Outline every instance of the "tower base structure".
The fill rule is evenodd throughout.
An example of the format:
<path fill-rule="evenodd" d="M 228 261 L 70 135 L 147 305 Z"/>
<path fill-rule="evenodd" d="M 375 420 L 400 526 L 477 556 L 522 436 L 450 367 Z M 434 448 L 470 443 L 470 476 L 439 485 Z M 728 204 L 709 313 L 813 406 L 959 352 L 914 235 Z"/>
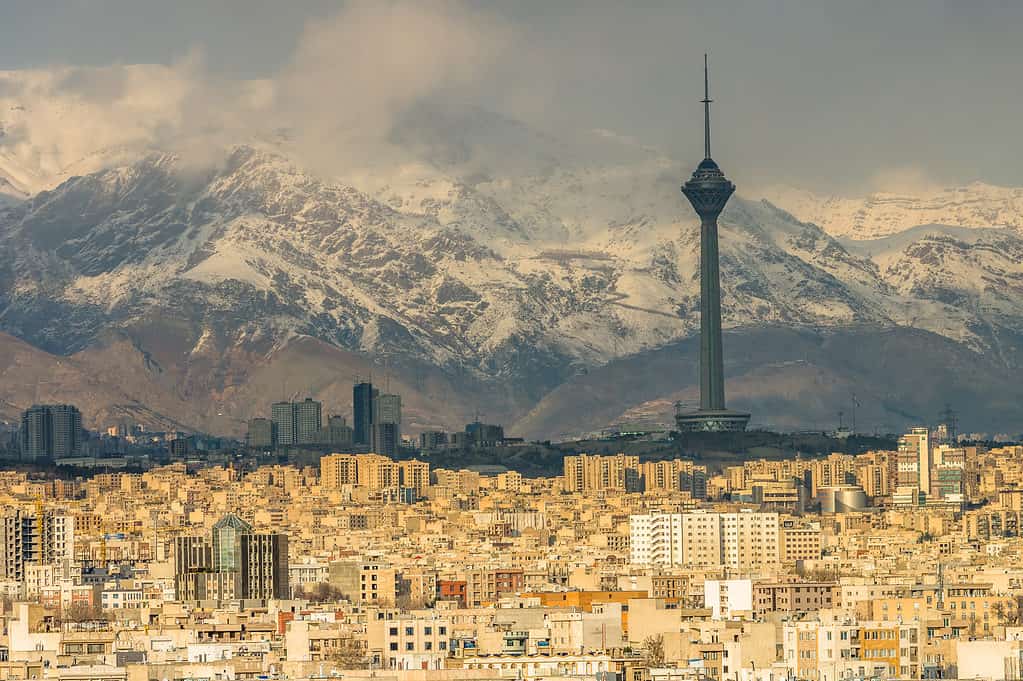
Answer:
<path fill-rule="evenodd" d="M 742 432 L 746 430 L 751 414 L 724 409 L 720 410 L 701 410 L 683 411 L 677 410 L 675 415 L 676 425 L 679 432 Z"/>

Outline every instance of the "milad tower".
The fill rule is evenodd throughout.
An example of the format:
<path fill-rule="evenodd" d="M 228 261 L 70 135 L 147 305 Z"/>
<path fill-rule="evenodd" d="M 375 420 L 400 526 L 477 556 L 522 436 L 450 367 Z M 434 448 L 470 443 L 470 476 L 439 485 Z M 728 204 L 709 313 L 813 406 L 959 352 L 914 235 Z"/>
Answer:
<path fill-rule="evenodd" d="M 700 266 L 701 300 L 700 355 L 700 409 L 693 411 L 676 410 L 676 422 L 679 431 L 744 431 L 751 414 L 728 410 L 725 405 L 720 302 L 720 287 L 717 219 L 735 190 L 735 185 L 727 179 L 711 156 L 710 114 L 709 82 L 707 58 L 705 54 L 705 96 L 703 101 L 705 118 L 705 157 L 681 190 L 701 219 L 701 249 Z"/>

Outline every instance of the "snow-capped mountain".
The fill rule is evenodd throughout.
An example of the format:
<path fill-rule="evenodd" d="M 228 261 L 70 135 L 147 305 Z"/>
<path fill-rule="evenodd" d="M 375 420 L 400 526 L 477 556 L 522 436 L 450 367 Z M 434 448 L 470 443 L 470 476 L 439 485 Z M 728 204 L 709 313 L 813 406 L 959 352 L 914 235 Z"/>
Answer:
<path fill-rule="evenodd" d="M 888 237 L 921 225 L 942 225 L 972 228 L 1003 227 L 1023 231 L 1023 188 L 1002 187 L 976 182 L 965 186 L 924 189 L 914 193 L 874 193 L 862 198 L 823 196 L 791 187 L 775 187 L 764 190 L 763 195 L 776 204 L 783 207 L 799 219 L 816 224 L 833 236 L 856 240 L 867 240 Z"/>
<path fill-rule="evenodd" d="M 500 420 L 510 424 L 571 377 L 623 358 L 640 357 L 693 335 L 699 325 L 699 229 L 677 188 L 689 168 L 642 149 L 592 151 L 599 140 L 616 147 L 624 142 L 592 132 L 584 156 L 502 119 L 475 113 L 460 125 L 429 120 L 425 130 L 409 127 L 399 141 L 417 153 L 385 174 L 324 178 L 305 172 L 284 146 L 238 146 L 220 164 L 200 170 L 172 154 L 158 153 L 65 180 L 57 186 L 0 206 L 0 329 L 49 352 L 63 355 L 84 351 L 120 330 L 145 359 L 145 371 L 174 373 L 169 365 L 219 367 L 188 388 L 169 383 L 163 388 L 221 404 L 236 397 L 237 420 L 258 412 L 264 404 L 247 404 L 233 390 L 251 379 L 251 362 L 262 361 L 298 338 L 312 338 L 343 351 L 385 358 L 396 369 L 429 366 L 502 395 Z M 828 331 L 911 327 L 947 338 L 1011 371 L 1019 367 L 1023 333 L 1023 241 L 1014 207 L 1021 193 L 1007 190 L 986 206 L 980 189 L 967 187 L 954 207 L 934 196 L 902 201 L 876 219 L 844 205 L 779 203 L 803 220 L 767 201 L 735 197 L 720 220 L 724 325 L 732 329 L 781 326 Z M 984 229 L 911 226 L 936 222 Z M 793 408 L 813 395 L 789 396 Z M 490 138 L 503 146 L 479 152 Z"/>

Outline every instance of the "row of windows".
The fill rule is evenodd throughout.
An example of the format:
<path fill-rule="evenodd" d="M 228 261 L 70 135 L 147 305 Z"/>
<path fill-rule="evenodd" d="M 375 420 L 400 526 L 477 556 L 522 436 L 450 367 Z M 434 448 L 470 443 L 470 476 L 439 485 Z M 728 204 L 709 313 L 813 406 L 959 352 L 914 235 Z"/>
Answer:
<path fill-rule="evenodd" d="M 437 643 L 437 649 L 441 651 L 447 651 L 447 641 L 442 641 Z M 405 645 L 405 651 L 415 651 L 415 644 L 412 642 L 407 642 Z M 391 642 L 389 645 L 389 650 L 393 652 L 398 650 L 398 642 Z M 433 646 L 432 642 L 428 641 L 424 643 L 424 650 L 429 651 L 433 650 Z"/>
<path fill-rule="evenodd" d="M 891 648 L 880 648 L 878 649 L 864 649 L 862 652 L 864 658 L 891 658 L 896 657 L 898 652 L 897 649 Z"/>
<path fill-rule="evenodd" d="M 433 634 L 433 626 L 425 626 L 423 629 L 423 634 L 429 636 Z M 415 635 L 415 631 L 414 627 L 405 627 L 405 636 L 411 636 Z M 439 635 L 443 636 L 447 634 L 447 626 L 438 626 L 437 631 Z M 397 627 L 390 627 L 389 631 L 389 635 L 393 637 L 398 636 L 399 628 Z"/>

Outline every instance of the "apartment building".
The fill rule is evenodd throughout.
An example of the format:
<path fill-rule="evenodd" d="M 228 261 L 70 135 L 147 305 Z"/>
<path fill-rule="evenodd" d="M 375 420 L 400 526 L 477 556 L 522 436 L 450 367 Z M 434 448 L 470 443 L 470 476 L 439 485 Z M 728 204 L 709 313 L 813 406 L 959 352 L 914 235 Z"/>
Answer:
<path fill-rule="evenodd" d="M 20 581 L 25 578 L 26 563 L 52 564 L 64 560 L 74 560 L 75 521 L 73 516 L 49 512 L 28 512 L 16 509 L 6 511 L 0 519 L 0 579 Z"/>
<path fill-rule="evenodd" d="M 379 663 L 381 668 L 391 670 L 435 670 L 444 668 L 444 661 L 448 656 L 448 646 L 451 629 L 451 621 L 432 612 L 428 614 L 411 613 L 391 619 L 370 619 L 367 628 L 367 645 L 370 656 Z"/>
<path fill-rule="evenodd" d="M 783 520 L 779 532 L 779 545 L 780 561 L 787 565 L 803 561 L 816 560 L 820 559 L 822 550 L 821 539 L 821 526 L 819 522 L 812 521 Z"/>
<path fill-rule="evenodd" d="M 740 512 L 736 513 L 711 513 L 698 511 L 678 514 L 638 514 L 630 516 L 630 552 L 631 562 L 638 565 L 705 567 L 724 566 L 737 571 L 750 572 L 778 566 L 780 561 L 779 542 L 779 516 L 775 513 Z"/>
<path fill-rule="evenodd" d="M 609 490 L 622 491 L 640 491 L 639 457 L 620 454 L 607 456 L 582 454 L 564 457 L 564 491 L 569 492 L 589 492 Z"/>
<path fill-rule="evenodd" d="M 328 583 L 335 587 L 348 599 L 357 604 L 388 606 L 393 606 L 397 599 L 400 575 L 393 566 L 376 562 L 366 562 L 358 560 L 333 561 L 328 567 Z"/>
<path fill-rule="evenodd" d="M 821 582 L 756 582 L 752 588 L 752 605 L 754 616 L 760 618 L 772 613 L 804 614 L 832 608 L 835 604 L 836 594 L 836 584 Z"/>

